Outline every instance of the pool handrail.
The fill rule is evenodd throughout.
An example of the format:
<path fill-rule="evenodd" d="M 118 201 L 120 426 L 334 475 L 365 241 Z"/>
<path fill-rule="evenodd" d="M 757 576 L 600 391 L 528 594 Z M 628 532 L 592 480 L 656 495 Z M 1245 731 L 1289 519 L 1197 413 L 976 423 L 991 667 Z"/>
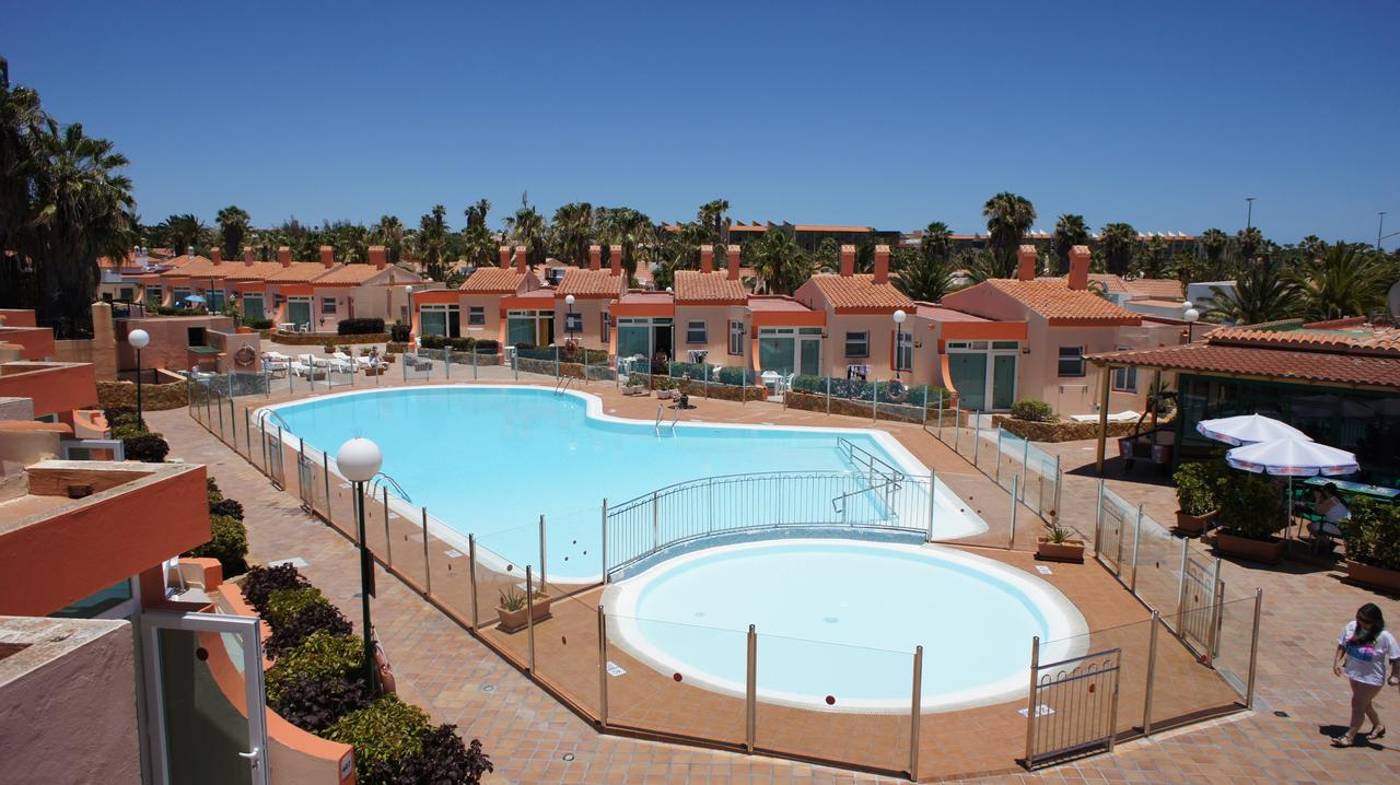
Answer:
<path fill-rule="evenodd" d="M 381 470 L 372 477 L 370 482 L 371 488 L 371 495 L 381 484 L 391 486 L 399 497 L 412 504 L 412 499 L 398 482 L 388 474 Z"/>

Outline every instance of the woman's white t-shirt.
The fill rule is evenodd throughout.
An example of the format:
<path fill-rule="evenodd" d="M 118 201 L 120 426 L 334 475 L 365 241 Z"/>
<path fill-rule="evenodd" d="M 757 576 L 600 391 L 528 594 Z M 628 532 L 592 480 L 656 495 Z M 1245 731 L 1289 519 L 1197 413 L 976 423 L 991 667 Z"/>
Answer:
<path fill-rule="evenodd" d="M 1350 679 L 1370 686 L 1383 686 L 1385 682 L 1387 661 L 1400 659 L 1400 642 L 1388 631 L 1382 631 L 1375 640 L 1369 643 L 1361 644 L 1350 642 L 1356 631 L 1356 621 L 1348 622 L 1337 643 L 1346 650 L 1346 660 L 1343 670 Z"/>

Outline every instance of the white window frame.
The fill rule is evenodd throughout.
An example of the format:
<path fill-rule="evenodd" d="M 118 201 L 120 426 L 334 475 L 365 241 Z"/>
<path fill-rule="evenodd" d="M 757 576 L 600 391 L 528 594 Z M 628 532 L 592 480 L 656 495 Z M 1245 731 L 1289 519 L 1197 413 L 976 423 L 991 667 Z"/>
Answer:
<path fill-rule="evenodd" d="M 338 303 L 336 297 L 327 297 L 323 296 L 320 303 L 322 315 L 336 315 Z"/>
<path fill-rule="evenodd" d="M 468 306 L 468 326 L 484 326 L 486 322 L 485 317 L 485 307 L 477 305 Z"/>
<path fill-rule="evenodd" d="M 870 339 L 869 331 L 847 331 L 845 334 L 843 350 L 845 358 L 869 359 Z M 863 350 L 859 353 L 852 353 L 851 348 L 853 341 L 853 336 L 857 337 L 855 342 L 863 345 Z"/>
<path fill-rule="evenodd" d="M 728 345 L 727 347 L 729 356 L 744 356 L 744 346 L 747 335 L 747 330 L 744 322 L 740 320 L 729 320 L 729 326 Z"/>
<path fill-rule="evenodd" d="M 1118 392 L 1137 393 L 1138 369 L 1134 366 L 1120 366 L 1112 369 L 1112 374 L 1111 386 L 1112 390 Z M 1116 351 L 1128 351 L 1132 347 L 1116 346 Z"/>
<path fill-rule="evenodd" d="M 1075 345 L 1073 346 L 1059 346 L 1057 352 L 1057 378 L 1084 378 L 1086 375 L 1086 362 L 1084 358 L 1084 351 L 1085 347 L 1082 345 Z M 1068 359 L 1077 359 L 1079 368 L 1078 373 L 1065 373 L 1062 364 Z M 1076 350 L 1078 354 L 1074 357 L 1070 357 L 1065 354 L 1065 350 Z"/>
<path fill-rule="evenodd" d="M 697 344 L 707 344 L 707 322 L 704 320 L 688 320 L 686 331 L 686 343 L 690 345 Z M 698 329 L 698 338 L 695 336 Z"/>
<path fill-rule="evenodd" d="M 895 351 L 895 370 L 901 372 L 913 370 L 914 352 L 914 336 L 911 331 L 897 331 Z"/>

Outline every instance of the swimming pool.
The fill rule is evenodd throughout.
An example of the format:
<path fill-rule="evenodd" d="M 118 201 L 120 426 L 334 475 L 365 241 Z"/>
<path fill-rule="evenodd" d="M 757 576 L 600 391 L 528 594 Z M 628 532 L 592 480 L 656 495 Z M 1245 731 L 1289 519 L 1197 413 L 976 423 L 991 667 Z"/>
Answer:
<path fill-rule="evenodd" d="M 992 560 L 950 548 L 822 539 L 755 542 L 711 548 L 670 559 L 608 589 L 604 599 L 611 621 L 609 641 L 666 675 L 680 674 L 681 680 L 742 698 L 746 687 L 746 629 L 752 623 L 758 632 L 756 692 L 762 701 L 837 711 L 908 712 L 911 702 L 914 647 L 924 646 L 921 693 L 924 712 L 1010 701 L 1026 694 L 1032 635 L 1053 643 L 1041 648 L 1043 662 L 1084 654 L 1087 628 L 1081 615 L 1058 590 L 1040 578 Z"/>
<path fill-rule="evenodd" d="M 597 396 L 532 387 L 473 385 L 391 389 L 336 394 L 271 407 L 286 425 L 285 439 L 299 438 L 332 456 L 345 440 L 360 435 L 378 442 L 384 457 L 383 471 L 400 483 L 414 504 L 428 508 L 435 533 L 465 551 L 465 534 L 476 533 L 479 547 L 517 564 L 539 564 L 538 516 L 546 516 L 548 574 L 555 580 L 590 580 L 601 575 L 601 507 L 604 497 L 616 503 L 674 483 L 719 475 L 740 475 L 783 470 L 851 471 L 851 466 L 836 442 L 839 436 L 912 475 L 927 477 L 928 471 L 890 435 L 882 431 L 712 424 L 680 422 L 673 432 L 664 425 L 659 436 L 652 423 L 609 417 Z M 984 532 L 986 524 L 940 483 L 935 491 L 935 534 L 943 540 Z"/>

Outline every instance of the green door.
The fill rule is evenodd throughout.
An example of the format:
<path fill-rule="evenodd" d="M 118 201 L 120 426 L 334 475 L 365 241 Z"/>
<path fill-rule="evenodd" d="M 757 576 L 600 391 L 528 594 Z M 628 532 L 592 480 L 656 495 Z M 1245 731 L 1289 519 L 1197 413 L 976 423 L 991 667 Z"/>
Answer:
<path fill-rule="evenodd" d="M 986 386 L 987 354 L 979 352 L 953 352 L 949 355 L 949 366 L 953 384 L 959 397 L 959 407 L 964 410 L 980 411 L 986 409 Z"/>
<path fill-rule="evenodd" d="M 287 304 L 287 321 L 294 324 L 303 329 L 309 330 L 312 324 L 311 303 L 309 300 L 301 299 L 290 299 Z"/>
<path fill-rule="evenodd" d="M 1016 367 L 1017 359 L 1015 355 L 994 355 L 993 362 L 992 396 L 993 400 L 992 408 L 998 410 L 1009 410 L 1015 401 Z"/>
<path fill-rule="evenodd" d="M 250 320 L 260 320 L 264 318 L 264 301 L 262 295 L 245 295 L 243 299 L 244 317 Z"/>
<path fill-rule="evenodd" d="M 806 375 L 820 375 L 820 340 L 799 339 L 800 355 L 799 361 L 800 373 Z"/>

